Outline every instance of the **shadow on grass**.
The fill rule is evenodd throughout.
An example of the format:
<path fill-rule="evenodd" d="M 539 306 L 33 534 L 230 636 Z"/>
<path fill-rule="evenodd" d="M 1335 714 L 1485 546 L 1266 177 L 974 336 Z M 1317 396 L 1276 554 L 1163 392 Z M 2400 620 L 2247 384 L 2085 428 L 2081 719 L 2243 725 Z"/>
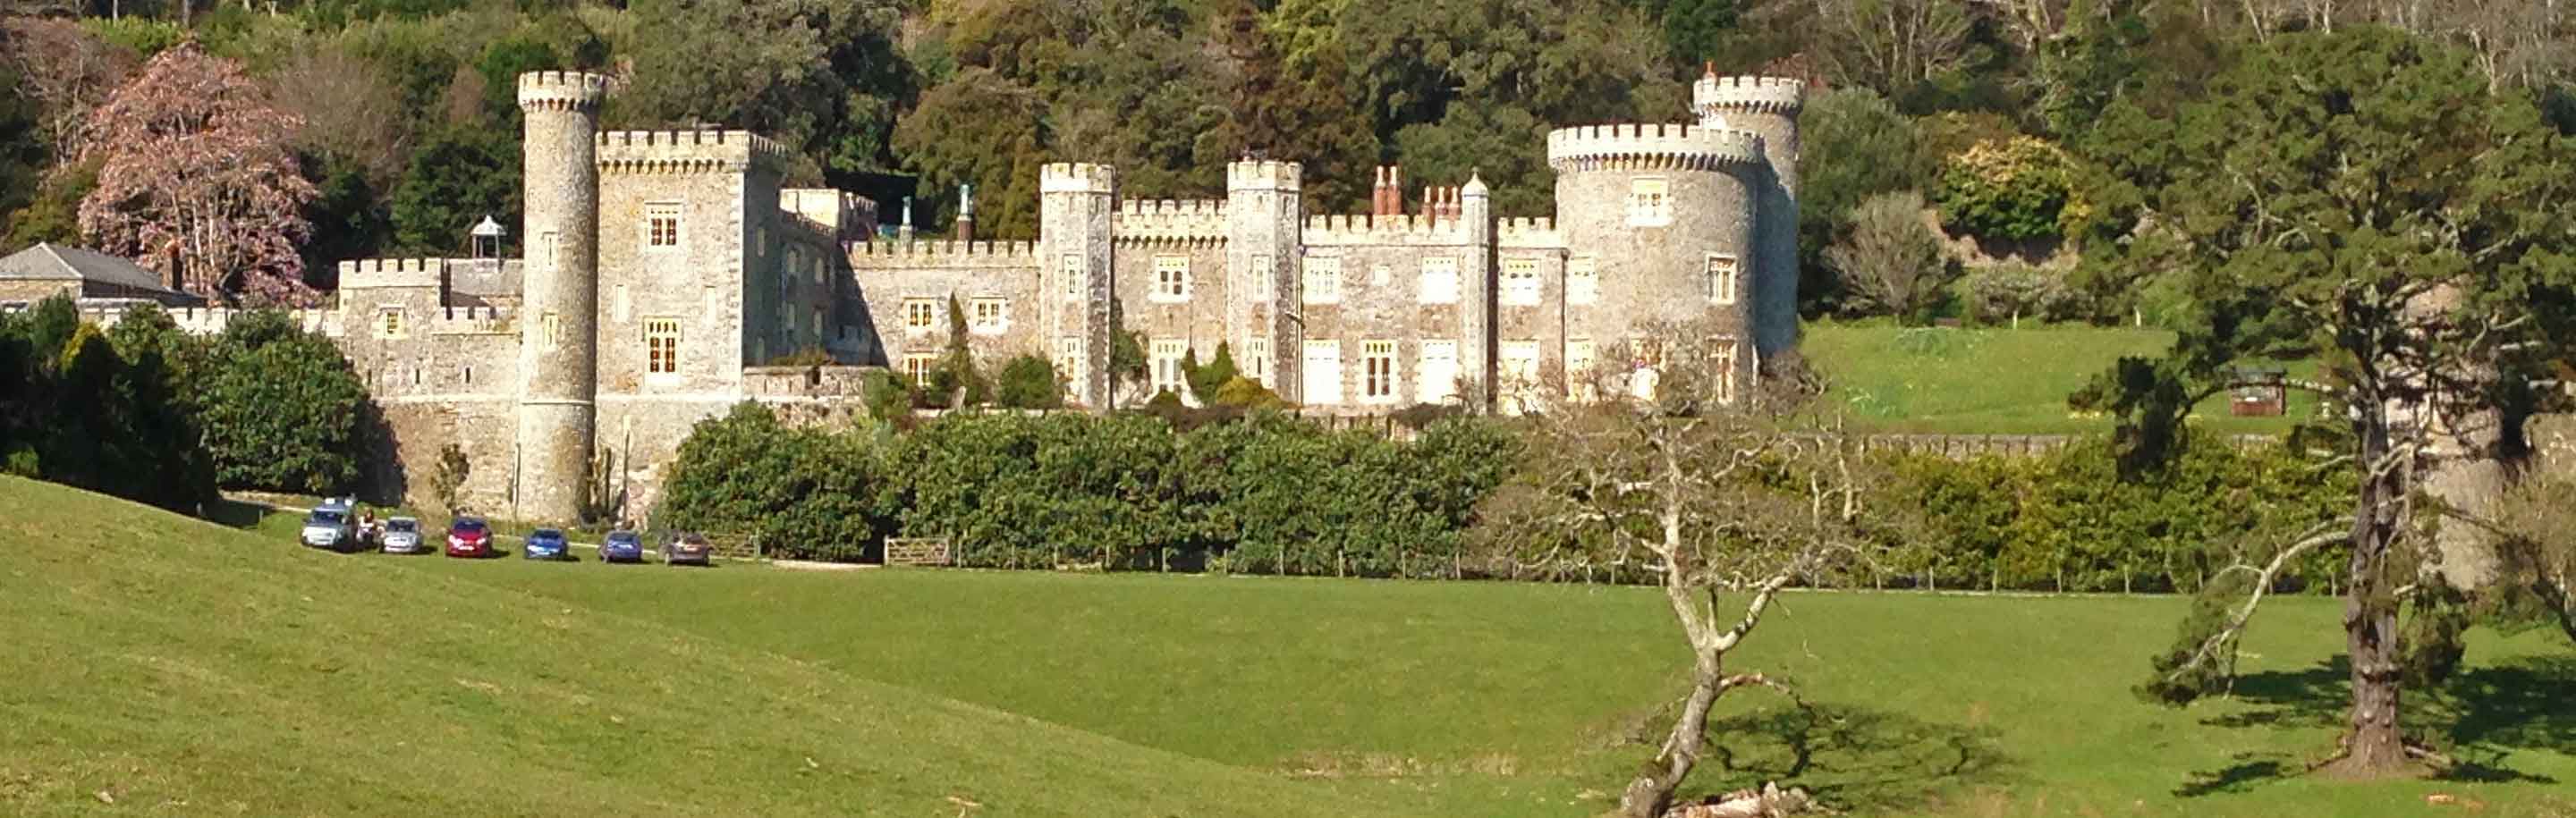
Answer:
<path fill-rule="evenodd" d="M 1905 714 L 1850 705 L 1814 704 L 1807 708 L 1775 708 L 1710 723 L 1705 765 L 1707 792 L 1719 792 L 1772 782 L 1805 788 L 1821 802 L 1836 809 L 1868 813 L 1899 812 L 1916 807 L 1940 793 L 1964 786 L 1999 782 L 2014 761 L 2003 752 L 1990 729 L 1924 721 Z"/>
<path fill-rule="evenodd" d="M 242 529 L 256 528 L 271 508 L 266 504 L 224 499 L 218 499 L 202 505 L 201 510 L 205 519 L 220 525 Z"/>
<path fill-rule="evenodd" d="M 2454 781 L 2556 783 L 2555 779 L 2514 770 L 2505 764 L 2515 751 L 2534 750 L 2576 755 L 2576 708 L 2569 705 L 2566 691 L 2576 690 L 2576 656 L 2525 657 L 2462 672 L 2435 690 L 2405 689 L 2401 719 L 2409 735 L 2451 759 L 2438 777 Z M 2251 674 L 2237 680 L 2235 696 L 2253 708 L 2204 721 L 2213 726 L 2244 729 L 2339 729 L 2345 724 L 2349 702 L 2349 663 L 2343 656 L 2301 670 Z M 2241 791 L 2264 782 L 2300 775 L 2308 770 L 2308 764 L 2279 754 L 2240 755 L 2231 766 L 2202 773 L 2175 791 L 2177 795 L 2192 796 Z"/>

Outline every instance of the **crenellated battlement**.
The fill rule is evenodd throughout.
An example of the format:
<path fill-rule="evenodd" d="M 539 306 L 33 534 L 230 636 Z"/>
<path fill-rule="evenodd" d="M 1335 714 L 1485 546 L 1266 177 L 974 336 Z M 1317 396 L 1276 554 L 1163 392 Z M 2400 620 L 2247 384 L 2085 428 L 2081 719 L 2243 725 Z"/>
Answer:
<path fill-rule="evenodd" d="M 575 71 L 535 71 L 518 75 L 518 104 L 527 111 L 568 111 L 595 112 L 604 100 L 608 89 L 608 78 L 602 75 Z"/>
<path fill-rule="evenodd" d="M 1107 194 L 1115 191 L 1115 169 L 1107 165 L 1088 163 L 1050 163 L 1041 167 L 1040 193 L 1059 193 L 1066 192 Z"/>
<path fill-rule="evenodd" d="M 1759 164 L 1765 160 L 1760 136 L 1751 132 L 1720 128 L 1706 128 L 1683 124 L 1620 124 L 1556 129 L 1549 134 L 1547 154 L 1551 167 L 1560 172 L 1617 168 L 1716 170 L 1728 165 Z"/>
<path fill-rule="evenodd" d="M 1112 215 L 1112 233 L 1115 241 L 1126 243 L 1173 243 L 1220 242 L 1228 239 L 1227 204 L 1221 200 L 1131 200 L 1124 200 Z"/>
<path fill-rule="evenodd" d="M 1566 246 L 1564 236 L 1557 228 L 1552 217 L 1500 219 L 1496 220 L 1496 241 L 1499 246 L 1522 248 L 1561 248 Z"/>
<path fill-rule="evenodd" d="M 596 135 L 598 168 L 605 173 L 644 174 L 685 174 L 743 172 L 754 168 L 776 172 L 791 159 L 787 149 L 776 141 L 745 130 L 695 130 L 637 131 L 608 131 Z"/>
<path fill-rule="evenodd" d="M 848 243 L 845 250 L 851 267 L 858 269 L 888 269 L 910 267 L 1034 268 L 1039 261 L 1033 242 L 950 241 L 870 241 Z"/>
<path fill-rule="evenodd" d="M 435 335 L 474 334 L 508 334 L 516 331 L 512 310 L 498 307 L 446 307 L 432 317 L 427 331 Z"/>
<path fill-rule="evenodd" d="M 223 307 L 165 308 L 177 328 L 186 333 L 211 335 L 220 333 L 235 319 L 252 311 Z M 298 326 L 306 331 L 321 333 L 330 337 L 342 336 L 341 312 L 335 309 L 309 308 L 287 311 Z M 125 307 L 83 308 L 82 320 L 104 327 L 112 327 L 122 319 L 129 309 Z"/>
<path fill-rule="evenodd" d="M 1711 75 L 1702 77 L 1693 86 L 1693 110 L 1704 116 L 1726 111 L 1740 111 L 1770 114 L 1795 114 L 1803 105 L 1804 81 L 1778 77 L 1738 76 L 1722 77 Z"/>
<path fill-rule="evenodd" d="M 1408 245 L 1441 246 L 1466 243 L 1470 237 L 1463 222 L 1454 218 L 1436 218 L 1424 215 L 1375 216 L 1359 215 L 1308 216 L 1303 224 L 1302 243 L 1308 246 L 1333 246 Z"/>
<path fill-rule="evenodd" d="M 406 258 L 402 259 L 364 259 L 339 262 L 339 287 L 344 290 L 353 289 L 411 287 L 437 287 L 442 285 L 442 278 L 449 260 L 442 258 Z"/>
<path fill-rule="evenodd" d="M 1302 165 L 1292 161 L 1247 160 L 1230 163 L 1228 167 L 1228 190 L 1269 190 L 1293 192 L 1301 189 Z"/>

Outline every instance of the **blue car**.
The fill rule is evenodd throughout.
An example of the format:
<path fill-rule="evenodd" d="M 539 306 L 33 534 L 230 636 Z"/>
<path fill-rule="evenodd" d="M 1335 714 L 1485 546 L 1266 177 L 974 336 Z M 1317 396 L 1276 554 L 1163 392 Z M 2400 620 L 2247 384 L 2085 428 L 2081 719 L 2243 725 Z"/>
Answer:
<path fill-rule="evenodd" d="M 640 563 L 645 559 L 640 536 L 637 532 L 622 529 L 609 532 L 601 545 L 600 554 L 602 560 L 611 563 Z"/>
<path fill-rule="evenodd" d="M 535 560 L 565 560 L 570 559 L 567 542 L 564 533 L 558 529 L 540 528 L 531 532 L 525 540 L 523 554 L 526 559 Z"/>

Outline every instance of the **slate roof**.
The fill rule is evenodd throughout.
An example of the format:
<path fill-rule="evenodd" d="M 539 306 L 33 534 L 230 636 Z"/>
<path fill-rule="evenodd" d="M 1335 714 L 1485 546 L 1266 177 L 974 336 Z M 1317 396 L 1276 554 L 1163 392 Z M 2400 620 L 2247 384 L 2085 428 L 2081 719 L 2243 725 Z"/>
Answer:
<path fill-rule="evenodd" d="M 41 243 L 0 260 L 0 279 L 41 280 L 73 280 L 92 281 L 145 290 L 172 292 L 159 279 L 158 275 L 127 260 L 87 250 Z"/>

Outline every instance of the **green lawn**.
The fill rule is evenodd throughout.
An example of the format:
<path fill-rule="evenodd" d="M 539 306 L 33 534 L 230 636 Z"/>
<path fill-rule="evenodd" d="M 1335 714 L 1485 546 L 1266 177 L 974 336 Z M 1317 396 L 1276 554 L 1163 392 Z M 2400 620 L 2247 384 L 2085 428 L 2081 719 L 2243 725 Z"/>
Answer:
<path fill-rule="evenodd" d="M 1891 432 L 1965 434 L 2026 434 L 2087 432 L 2108 429 L 2110 420 L 2071 414 L 2065 399 L 2123 356 L 2153 356 L 2172 345 L 2174 334 L 2156 329 L 2029 325 L 2020 329 L 1906 328 L 1877 324 L 1856 325 L 1821 323 L 1805 326 L 1799 348 L 1832 382 L 1832 398 L 1861 428 Z M 2193 418 L 2197 424 L 2222 433 L 2274 433 L 2285 431 L 2294 419 L 2317 415 L 2315 396 L 2294 391 L 2286 418 L 2238 418 L 2230 415 L 2223 394 L 2203 404 Z M 2293 377 L 2313 376 L 2313 364 L 2288 365 Z"/>
<path fill-rule="evenodd" d="M 119 813 L 186 815 L 958 815 L 954 797 L 981 804 L 979 815 L 1391 815 L 1404 813 L 1281 778 L 859 677 L 830 667 L 645 617 L 551 600 L 468 576 L 446 576 L 440 559 L 345 556 L 301 550 L 280 537 L 238 532 L 52 486 L 0 476 L 0 619 L 10 623 L 0 677 L 0 815 Z"/>
<path fill-rule="evenodd" d="M 1683 664 L 1658 595 L 1643 590 L 1574 586 L 903 570 L 810 573 L 736 562 L 709 569 L 328 555 L 295 548 L 282 533 L 234 533 L 26 482 L 0 479 L 0 614 L 21 625 L 0 677 L 36 681 L 0 688 L 0 815 L 102 809 L 90 793 L 109 788 L 122 808 L 265 814 L 796 814 L 853 811 L 952 816 L 951 793 L 989 805 L 977 815 L 1414 815 L 1568 818 L 1597 814 L 1646 750 L 1628 740 L 1673 693 Z M 1698 779 L 1702 790 L 1786 778 L 1861 816 L 2404 816 L 2446 814 L 2423 797 L 2447 793 L 2489 815 L 2575 818 L 2576 712 L 2576 655 L 2555 632 L 2471 632 L 2470 668 L 2439 697 L 2416 696 L 2416 726 L 2444 739 L 2476 780 L 2341 784 L 2288 774 L 2331 745 L 2339 701 L 2337 609 L 2331 599 L 2281 598 L 2250 637 L 2239 698 L 2179 710 L 2140 704 L 2126 693 L 2182 608 L 2174 599 L 1795 594 L 1733 666 L 1785 676 L 1814 704 L 1813 717 L 1758 693 L 1721 702 L 1717 754 Z M 675 759 L 701 766 L 684 777 L 619 764 Z"/>

